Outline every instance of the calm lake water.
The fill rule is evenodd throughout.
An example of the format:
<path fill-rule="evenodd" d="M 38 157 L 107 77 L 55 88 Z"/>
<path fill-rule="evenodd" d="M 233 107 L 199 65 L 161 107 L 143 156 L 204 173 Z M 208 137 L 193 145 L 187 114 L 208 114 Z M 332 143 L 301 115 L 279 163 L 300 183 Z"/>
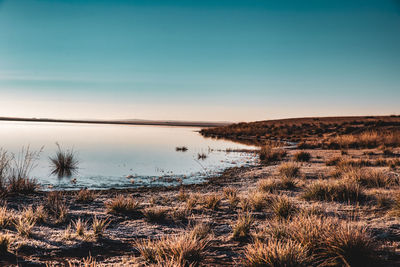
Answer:
<path fill-rule="evenodd" d="M 85 187 L 93 189 L 122 188 L 157 185 L 177 185 L 180 178 L 184 184 L 202 182 L 208 175 L 214 175 L 228 167 L 248 165 L 254 162 L 254 155 L 241 152 L 226 152 L 226 149 L 251 149 L 251 147 L 227 141 L 204 138 L 198 133 L 199 128 L 187 127 L 106 125 L 41 123 L 12 122 L 0 122 L 0 147 L 17 155 L 23 146 L 29 146 L 31 150 L 39 150 L 43 147 L 35 169 L 31 172 L 31 176 L 37 179 L 43 189 L 77 189 Z M 73 148 L 80 162 L 78 173 L 70 178 L 59 178 L 51 174 L 49 157 L 54 155 L 57 150 L 56 141 L 65 149 Z M 189 149 L 185 152 L 175 151 L 177 146 L 185 146 Z M 206 159 L 198 161 L 198 153 L 203 153 L 207 155 Z"/>

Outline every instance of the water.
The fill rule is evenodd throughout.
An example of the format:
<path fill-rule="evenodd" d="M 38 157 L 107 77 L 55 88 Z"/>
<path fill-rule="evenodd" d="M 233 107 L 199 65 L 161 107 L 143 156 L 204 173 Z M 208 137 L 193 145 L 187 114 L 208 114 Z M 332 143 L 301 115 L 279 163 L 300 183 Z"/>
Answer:
<path fill-rule="evenodd" d="M 10 152 L 18 154 L 23 146 L 29 146 L 31 150 L 39 150 L 43 147 L 35 169 L 31 172 L 31 176 L 37 179 L 43 189 L 77 189 L 85 187 L 93 189 L 123 188 L 158 185 L 177 185 L 180 181 L 185 184 L 202 182 L 206 176 L 214 175 L 228 167 L 241 166 L 252 163 L 254 159 L 253 155 L 241 152 L 226 152 L 225 149 L 248 149 L 252 147 L 227 141 L 204 138 L 197 132 L 200 128 L 186 127 L 105 125 L 11 122 L 0 122 L 0 147 Z M 79 160 L 79 168 L 78 173 L 69 178 L 59 178 L 51 173 L 49 157 L 54 155 L 57 150 L 56 141 L 65 149 L 73 148 Z M 178 146 L 186 146 L 189 150 L 185 152 L 178 152 L 174 149 Z M 207 155 L 206 160 L 198 160 L 198 153 L 203 153 Z"/>

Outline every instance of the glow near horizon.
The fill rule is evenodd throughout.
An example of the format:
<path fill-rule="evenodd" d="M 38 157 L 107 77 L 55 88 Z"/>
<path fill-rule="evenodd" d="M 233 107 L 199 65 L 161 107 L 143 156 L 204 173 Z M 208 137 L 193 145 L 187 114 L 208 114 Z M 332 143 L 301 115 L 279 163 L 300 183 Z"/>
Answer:
<path fill-rule="evenodd" d="M 272 1 L 75 1 L 44 1 L 0 1 L 0 116 L 43 117 L 57 118 L 206 120 L 215 121 L 246 121 L 288 117 L 311 116 L 400 114 L 398 102 L 400 98 L 400 6 L 398 1 Z"/>

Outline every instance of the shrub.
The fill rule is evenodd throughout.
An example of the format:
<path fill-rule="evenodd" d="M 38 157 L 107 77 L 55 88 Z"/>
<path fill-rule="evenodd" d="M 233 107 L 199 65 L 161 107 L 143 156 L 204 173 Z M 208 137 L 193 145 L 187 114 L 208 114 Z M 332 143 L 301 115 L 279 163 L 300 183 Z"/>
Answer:
<path fill-rule="evenodd" d="M 311 158 L 311 154 L 309 152 L 301 151 L 294 154 L 294 160 L 300 162 L 309 162 Z"/>
<path fill-rule="evenodd" d="M 299 176 L 300 172 L 300 168 L 297 164 L 291 163 L 285 163 L 280 165 L 278 170 L 281 176 L 288 178 L 294 178 Z"/>
<path fill-rule="evenodd" d="M 139 203 L 132 198 L 130 197 L 125 197 L 122 195 L 117 195 L 115 198 L 108 202 L 106 202 L 106 207 L 108 212 L 110 213 L 117 214 L 132 215 L 138 213 L 139 209 Z"/>
<path fill-rule="evenodd" d="M 248 239 L 250 236 L 250 230 L 254 220 L 251 214 L 247 212 L 246 213 L 240 214 L 239 213 L 238 218 L 235 224 L 232 224 L 232 231 L 233 229 L 232 238 L 235 240 L 241 240 Z"/>

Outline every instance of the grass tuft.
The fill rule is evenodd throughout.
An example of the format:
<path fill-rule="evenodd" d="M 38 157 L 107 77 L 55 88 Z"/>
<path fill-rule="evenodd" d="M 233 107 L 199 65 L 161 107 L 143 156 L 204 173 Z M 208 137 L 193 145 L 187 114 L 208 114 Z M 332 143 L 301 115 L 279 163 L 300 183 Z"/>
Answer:
<path fill-rule="evenodd" d="M 59 178 L 64 177 L 71 177 L 73 173 L 77 173 L 78 167 L 79 162 L 76 157 L 76 154 L 73 149 L 63 150 L 60 145 L 56 142 L 58 149 L 55 156 L 51 157 L 50 156 L 50 161 L 52 168 L 52 174 L 57 175 Z"/>

